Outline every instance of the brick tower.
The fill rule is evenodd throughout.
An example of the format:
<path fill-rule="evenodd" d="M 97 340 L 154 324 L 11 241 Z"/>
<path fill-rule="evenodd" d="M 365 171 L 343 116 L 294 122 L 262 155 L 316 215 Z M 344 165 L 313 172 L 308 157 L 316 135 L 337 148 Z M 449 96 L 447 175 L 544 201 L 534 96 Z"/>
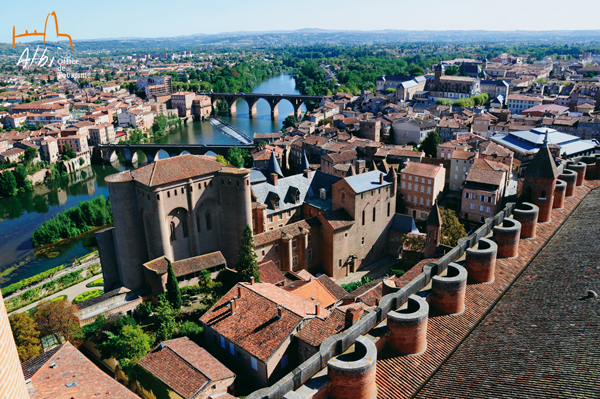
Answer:
<path fill-rule="evenodd" d="M 546 130 L 542 148 L 538 151 L 525 172 L 524 193 L 524 200 L 532 203 L 539 207 L 538 222 L 549 222 L 551 219 L 551 213 L 553 206 L 556 181 L 559 174 L 555 162 L 549 149 L 548 140 L 548 130 Z"/>
<path fill-rule="evenodd" d="M 15 343 L 12 333 L 3 299 L 0 293 L 0 398 L 21 399 L 29 399 L 29 395 L 26 386 L 25 381 Z"/>
<path fill-rule="evenodd" d="M 438 205 L 436 201 L 427 219 L 427 234 L 424 255 L 425 259 L 434 256 L 436 253 L 441 240 L 441 234 L 442 220 Z"/>

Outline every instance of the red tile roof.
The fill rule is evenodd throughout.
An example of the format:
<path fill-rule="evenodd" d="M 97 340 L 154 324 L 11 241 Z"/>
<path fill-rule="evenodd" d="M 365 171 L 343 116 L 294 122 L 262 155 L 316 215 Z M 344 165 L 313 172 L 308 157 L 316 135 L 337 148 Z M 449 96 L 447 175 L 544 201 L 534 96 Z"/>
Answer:
<path fill-rule="evenodd" d="M 322 214 L 318 216 L 322 223 L 328 223 L 332 228 L 334 230 L 345 228 L 352 226 L 355 222 L 345 209 L 341 208 L 340 209 L 327 212 Z"/>
<path fill-rule="evenodd" d="M 317 279 L 337 300 L 341 299 L 347 295 L 347 292 L 340 286 L 336 283 L 327 275 L 323 274 L 323 275 L 318 277 Z"/>
<path fill-rule="evenodd" d="M 334 304 L 337 300 L 317 279 L 310 281 L 293 282 L 283 287 L 283 289 L 309 301 L 313 301 L 315 303 L 319 303 L 322 308 L 326 308 Z"/>
<path fill-rule="evenodd" d="M 235 374 L 222 364 L 203 348 L 197 345 L 186 337 L 166 341 L 162 343 L 140 360 L 139 365 L 145 369 L 185 399 L 190 399 L 196 397 L 199 390 L 209 383 L 220 380 L 235 377 Z"/>
<path fill-rule="evenodd" d="M 30 393 L 30 399 L 67 398 L 130 399 L 139 399 L 139 397 L 97 367 L 70 343 L 66 342 L 42 365 L 30 375 L 33 389 Z M 57 366 L 53 368 L 49 367 L 53 362 Z M 31 359 L 27 364 L 32 364 L 35 359 Z M 69 387 L 65 386 L 72 383 L 76 384 Z M 43 354 L 39 356 L 47 357 Z"/>
<path fill-rule="evenodd" d="M 200 271 L 205 270 L 218 266 L 226 264 L 226 260 L 220 251 L 207 254 L 172 262 L 173 269 L 177 277 Z M 167 272 L 168 264 L 166 256 L 162 256 L 144 264 L 146 268 L 155 272 L 160 275 Z"/>
<path fill-rule="evenodd" d="M 263 262 L 259 264 L 260 278 L 261 282 L 273 284 L 277 284 L 285 281 L 285 277 L 277 267 L 274 262 L 269 260 L 270 261 Z"/>
<path fill-rule="evenodd" d="M 441 166 L 435 165 L 424 164 L 422 163 L 410 162 L 406 168 L 402 169 L 401 173 L 406 173 L 423 177 L 427 177 L 432 178 L 436 177 L 443 169 Z"/>
<path fill-rule="evenodd" d="M 122 182 L 134 180 L 139 182 L 149 187 L 153 187 L 179 181 L 184 181 L 193 177 L 215 173 L 221 171 L 222 165 L 216 162 L 201 156 L 188 154 L 156 161 L 150 164 L 134 170 L 126 171 L 106 177 L 106 182 Z"/>

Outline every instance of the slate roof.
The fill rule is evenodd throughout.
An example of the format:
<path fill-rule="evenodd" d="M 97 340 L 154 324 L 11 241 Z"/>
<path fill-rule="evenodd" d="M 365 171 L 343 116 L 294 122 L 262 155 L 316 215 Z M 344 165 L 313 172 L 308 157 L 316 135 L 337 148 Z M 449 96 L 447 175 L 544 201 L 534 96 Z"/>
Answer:
<path fill-rule="evenodd" d="M 203 157 L 189 154 L 186 154 L 170 158 L 158 160 L 150 164 L 134 170 L 130 170 L 108 176 L 104 179 L 108 182 L 124 182 L 133 180 L 137 181 L 146 186 L 153 187 L 184 180 L 202 175 L 205 175 L 221 171 L 222 165 L 216 162 Z"/>
<path fill-rule="evenodd" d="M 306 199 L 314 196 L 319 197 L 319 188 L 325 188 L 329 189 L 332 184 L 340 179 L 340 177 L 332 176 L 316 170 L 309 178 L 303 174 L 299 174 L 288 177 L 278 179 L 278 184 L 275 186 L 269 182 L 254 185 L 251 188 L 259 203 L 267 205 L 267 215 L 283 211 L 300 206 Z M 279 196 L 279 208 L 275 209 L 269 200 L 275 196 Z M 292 194 L 297 189 L 300 195 L 298 203 L 294 203 Z"/>
<path fill-rule="evenodd" d="M 288 337 L 294 333 L 302 320 L 316 316 L 314 303 L 301 298 L 278 287 L 268 283 L 243 284 L 239 283 L 226 294 L 207 312 L 200 318 L 201 322 L 263 362 L 267 361 Z M 241 291 L 241 298 L 237 299 L 237 308 L 233 314 L 228 306 L 230 300 L 238 295 L 238 286 Z M 321 308 L 320 318 L 327 318 L 330 312 Z M 282 317 L 278 318 L 278 306 L 282 306 Z"/>
<path fill-rule="evenodd" d="M 392 184 L 384 179 L 382 184 L 380 182 L 380 177 L 382 174 L 385 178 L 385 173 L 377 170 L 353 176 L 347 177 L 344 179 L 357 194 L 376 189 L 388 186 Z"/>
<path fill-rule="evenodd" d="M 29 360 L 26 364 L 42 363 L 35 371 L 29 372 L 33 388 L 29 393 L 31 399 L 63 398 L 134 399 L 140 398 L 117 381 L 102 371 L 71 344 L 67 342 L 62 345 L 48 358 L 46 354 L 42 354 L 43 358 L 39 362 L 34 359 Z M 50 368 L 51 363 L 55 363 L 56 367 Z M 69 387 L 65 386 L 72 383 L 76 384 Z M 46 363 L 41 362 L 47 358 Z"/>
<path fill-rule="evenodd" d="M 172 262 L 172 266 L 176 277 L 184 276 L 196 272 L 209 269 L 217 266 L 226 264 L 226 260 L 220 251 Z M 166 256 L 162 256 L 144 264 L 146 268 L 155 272 L 160 275 L 166 273 L 167 273 L 168 264 Z"/>
<path fill-rule="evenodd" d="M 408 215 L 398 214 L 394 214 L 392 220 L 390 230 L 394 231 L 407 234 L 408 233 L 414 233 L 418 232 L 418 230 L 415 223 L 414 218 Z"/>
<path fill-rule="evenodd" d="M 194 343 L 186 337 L 164 341 L 139 361 L 139 365 L 145 369 L 185 399 L 191 399 L 197 397 L 197 393 L 209 383 L 233 377 L 236 375 L 222 364 L 203 348 Z"/>

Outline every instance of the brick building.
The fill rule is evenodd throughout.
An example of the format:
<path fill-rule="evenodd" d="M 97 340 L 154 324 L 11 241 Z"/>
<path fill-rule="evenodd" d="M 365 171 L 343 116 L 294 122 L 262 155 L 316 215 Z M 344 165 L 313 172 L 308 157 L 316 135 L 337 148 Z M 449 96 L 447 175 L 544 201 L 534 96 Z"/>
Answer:
<path fill-rule="evenodd" d="M 491 217 L 496 214 L 503 204 L 504 191 L 506 184 L 506 171 L 478 169 L 472 168 L 465 181 L 462 192 L 461 209 L 461 218 L 476 222 L 484 222 L 486 218 Z"/>
<path fill-rule="evenodd" d="M 444 167 L 436 165 L 409 163 L 408 166 L 401 171 L 401 183 L 399 187 L 400 192 L 403 196 L 407 208 L 406 213 L 417 220 L 426 220 L 432 207 L 444 189 L 445 171 Z"/>
<path fill-rule="evenodd" d="M 450 173 L 449 189 L 453 191 L 461 191 L 461 186 L 464 182 L 474 162 L 478 157 L 478 153 L 466 151 L 457 150 L 452 153 Z"/>
<path fill-rule="evenodd" d="M 29 399 L 30 397 L 27 390 L 15 342 L 13 336 L 6 309 L 1 293 L 0 296 L 0 387 L 0 397 L 14 399 Z"/>
<path fill-rule="evenodd" d="M 171 99 L 171 104 L 173 108 L 178 110 L 179 117 L 187 117 L 192 115 L 192 108 L 194 101 L 196 97 L 196 94 L 192 92 L 178 92 L 172 94 Z M 201 104 L 207 100 L 203 99 L 199 99 L 197 104 L 201 108 L 198 108 L 198 112 L 202 112 L 202 108 Z"/>
<path fill-rule="evenodd" d="M 111 143 L 115 141 L 115 131 L 113 125 L 109 123 L 105 123 L 96 125 L 89 128 L 89 144 L 93 146 L 100 144 L 104 144 Z"/>

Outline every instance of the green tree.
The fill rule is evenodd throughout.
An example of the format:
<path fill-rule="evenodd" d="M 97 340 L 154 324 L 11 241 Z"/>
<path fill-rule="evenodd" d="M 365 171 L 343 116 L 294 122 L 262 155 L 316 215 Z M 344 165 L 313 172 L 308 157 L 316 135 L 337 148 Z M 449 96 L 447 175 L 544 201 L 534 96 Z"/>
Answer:
<path fill-rule="evenodd" d="M 4 171 L 0 176 L 0 195 L 4 197 L 16 195 L 17 191 L 17 183 L 14 174 L 10 171 Z"/>
<path fill-rule="evenodd" d="M 103 359 L 113 357 L 118 360 L 122 367 L 126 367 L 135 365 L 152 349 L 153 339 L 150 335 L 145 334 L 140 326 L 135 325 L 125 324 L 118 335 L 110 331 L 106 332 L 107 338 L 105 341 L 97 345 Z"/>
<path fill-rule="evenodd" d="M 64 148 L 63 149 L 63 153 L 61 158 L 66 161 L 68 161 L 76 157 L 76 153 L 72 150 L 69 144 L 65 144 Z"/>
<path fill-rule="evenodd" d="M 178 312 L 174 309 L 169 301 L 163 293 L 159 297 L 159 304 L 156 309 L 157 326 L 157 337 L 159 341 L 170 340 L 178 330 L 178 325 L 176 318 Z"/>
<path fill-rule="evenodd" d="M 445 75 L 450 76 L 454 76 L 458 75 L 459 71 L 459 66 L 455 65 L 451 65 L 445 68 Z"/>
<path fill-rule="evenodd" d="M 220 163 L 225 166 L 228 166 L 229 164 L 226 158 L 221 155 L 217 155 L 216 158 L 216 162 Z"/>
<path fill-rule="evenodd" d="M 233 147 L 228 150 L 227 161 L 232 165 L 235 167 L 239 168 L 244 167 L 244 160 L 241 149 L 238 147 Z"/>
<path fill-rule="evenodd" d="M 240 248 L 238 252 L 238 260 L 236 263 L 236 269 L 240 275 L 241 281 L 250 282 L 250 278 L 254 276 L 255 282 L 260 282 L 260 271 L 256 260 L 257 256 L 255 252 L 255 244 L 253 238 L 251 227 L 247 224 L 243 232 Z"/>
<path fill-rule="evenodd" d="M 331 126 L 333 126 L 334 121 L 332 119 L 328 118 L 323 118 L 325 119 L 321 119 L 318 123 L 317 126 L 321 126 L 329 124 Z"/>
<path fill-rule="evenodd" d="M 453 104 L 452 100 L 446 99 L 440 99 L 442 98 L 435 100 L 435 104 L 437 105 L 452 106 Z"/>
<path fill-rule="evenodd" d="M 182 298 L 177 279 L 174 272 L 171 261 L 167 259 L 168 265 L 167 274 L 168 274 L 167 278 L 166 289 L 167 298 L 175 310 L 180 311 L 182 304 Z"/>
<path fill-rule="evenodd" d="M 446 245 L 453 247 L 457 245 L 460 238 L 467 237 L 467 234 L 464 227 L 460 222 L 456 216 L 454 211 L 440 206 L 440 211 L 442 218 L 441 240 L 441 244 Z"/>
<path fill-rule="evenodd" d="M 39 331 L 36 330 L 35 322 L 28 312 L 15 313 L 9 315 L 9 320 L 12 332 L 17 348 L 20 361 L 23 362 L 28 360 L 40 354 L 41 352 L 41 344 L 39 338 Z"/>
<path fill-rule="evenodd" d="M 30 165 L 32 164 L 33 160 L 37 157 L 38 153 L 37 149 L 33 147 L 28 147 L 25 151 L 24 156 L 24 160 L 25 164 Z"/>
<path fill-rule="evenodd" d="M 396 93 L 396 89 L 394 88 L 388 88 L 385 90 L 386 94 L 392 94 Z"/>
<path fill-rule="evenodd" d="M 298 120 L 296 116 L 294 115 L 288 115 L 283 122 L 283 129 L 286 129 L 290 127 L 295 127 L 295 124 L 298 123 Z"/>
<path fill-rule="evenodd" d="M 419 148 L 422 151 L 427 155 L 432 157 L 436 157 L 437 153 L 437 147 L 441 142 L 439 134 L 435 131 L 433 131 L 428 133 L 427 137 L 424 139 Z"/>

